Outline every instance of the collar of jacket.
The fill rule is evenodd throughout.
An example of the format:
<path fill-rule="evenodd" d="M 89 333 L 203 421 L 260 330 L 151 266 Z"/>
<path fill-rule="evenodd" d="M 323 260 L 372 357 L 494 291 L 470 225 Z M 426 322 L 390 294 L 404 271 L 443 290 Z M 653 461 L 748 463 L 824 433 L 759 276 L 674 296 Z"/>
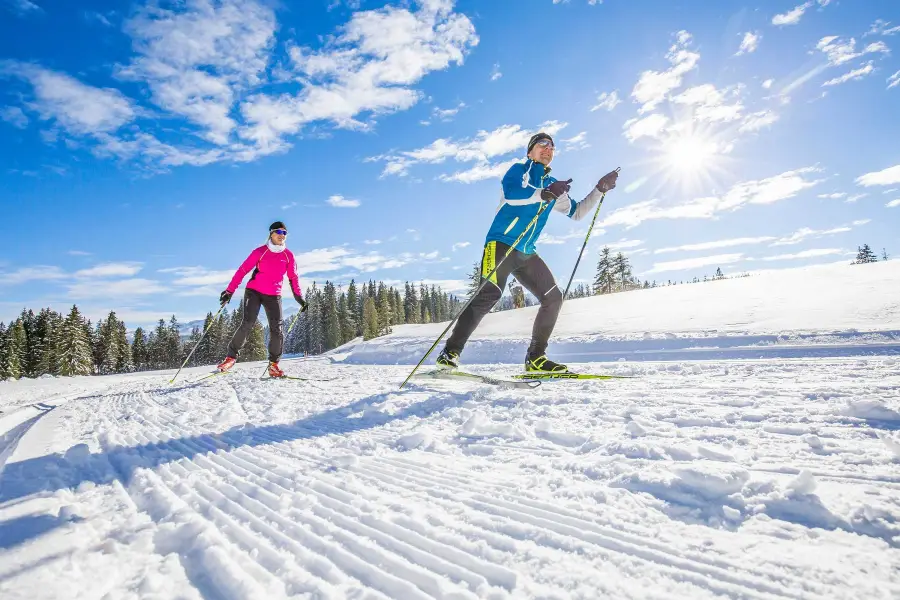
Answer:
<path fill-rule="evenodd" d="M 551 167 L 535 161 L 529 158 L 525 162 L 526 169 L 529 173 L 539 181 L 542 177 L 546 177 L 552 171 Z"/>

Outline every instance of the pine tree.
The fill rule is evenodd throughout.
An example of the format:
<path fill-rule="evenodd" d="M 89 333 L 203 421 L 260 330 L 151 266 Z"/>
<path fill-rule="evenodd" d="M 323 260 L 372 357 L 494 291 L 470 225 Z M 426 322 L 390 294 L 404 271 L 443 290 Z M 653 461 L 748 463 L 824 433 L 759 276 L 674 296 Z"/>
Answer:
<path fill-rule="evenodd" d="M 98 322 L 98 330 L 97 343 L 98 351 L 95 356 L 98 369 L 99 374 L 111 374 L 117 372 L 117 366 L 120 360 L 120 350 L 118 342 L 119 323 L 113 310 L 111 311 L 105 321 Z"/>
<path fill-rule="evenodd" d="M 473 269 L 470 273 L 469 280 L 469 284 L 467 290 L 468 294 L 468 298 L 471 298 L 477 291 L 481 284 L 482 270 L 482 260 L 476 260 L 473 265 Z"/>
<path fill-rule="evenodd" d="M 127 339 L 127 330 L 124 322 L 120 321 L 118 325 L 117 338 L 116 340 L 119 351 L 118 360 L 116 364 L 116 373 L 128 373 L 134 371 L 133 358 L 132 351 Z"/>
<path fill-rule="evenodd" d="M 90 342 L 92 350 L 92 360 L 93 364 L 92 373 L 101 373 L 101 367 L 105 354 L 105 350 L 104 341 L 102 337 L 103 325 L 103 320 L 101 319 L 91 331 Z"/>
<path fill-rule="evenodd" d="M 185 358 L 189 355 L 191 355 L 189 366 L 197 366 L 206 363 L 202 362 L 202 348 L 195 349 L 201 340 L 202 333 L 199 327 L 195 325 L 192 329 L 188 339 L 184 346 Z"/>
<path fill-rule="evenodd" d="M 4 370 L 8 378 L 19 379 L 25 375 L 24 367 L 25 363 L 24 359 L 26 346 L 27 343 L 23 319 L 21 317 L 11 324 L 7 332 L 7 336 L 8 340 L 7 344 L 6 357 L 7 361 Z"/>
<path fill-rule="evenodd" d="M 8 379 L 9 375 L 7 371 L 7 364 L 9 352 L 9 340 L 6 326 L 0 321 L 0 381 Z"/>
<path fill-rule="evenodd" d="M 404 299 L 405 322 L 409 324 L 414 324 L 419 323 L 420 315 L 420 306 L 415 287 L 416 286 L 406 283 L 406 293 Z"/>
<path fill-rule="evenodd" d="M 596 275 L 593 286 L 595 294 L 608 294 L 612 292 L 614 280 L 613 259 L 611 256 L 611 249 L 606 245 L 601 251 L 600 258 L 598 262 Z"/>
<path fill-rule="evenodd" d="M 720 267 L 717 267 L 716 273 L 714 278 L 718 280 L 724 279 L 725 277 Z"/>
<path fill-rule="evenodd" d="M 864 244 L 861 248 L 858 248 L 858 253 L 854 264 L 863 264 L 877 262 L 877 257 L 871 249 L 868 244 Z"/>
<path fill-rule="evenodd" d="M 340 345 L 341 331 L 336 292 L 334 285 L 330 281 L 326 281 L 323 291 L 323 307 L 324 350 L 328 351 Z"/>
<path fill-rule="evenodd" d="M 92 372 L 93 362 L 90 341 L 88 334 L 89 328 L 75 305 L 74 304 L 63 324 L 60 339 L 59 359 L 60 363 L 59 373 L 63 376 L 88 375 Z"/>
<path fill-rule="evenodd" d="M 886 252 L 886 250 L 887 249 L 883 248 L 882 255 L 882 260 L 885 261 L 889 260 L 889 256 Z"/>
<path fill-rule="evenodd" d="M 143 329 L 139 326 L 135 331 L 131 350 L 133 363 L 135 371 L 142 371 L 148 369 L 148 352 Z"/>
<path fill-rule="evenodd" d="M 390 304 L 388 291 L 384 283 L 380 281 L 376 295 L 376 305 L 379 328 L 379 335 L 385 335 L 391 333 L 392 312 Z"/>
<path fill-rule="evenodd" d="M 622 291 L 627 291 L 629 285 L 632 281 L 631 265 L 628 260 L 622 252 L 618 252 L 613 261 L 613 270 L 617 279 L 617 283 Z"/>
<path fill-rule="evenodd" d="M 166 350 L 166 358 L 165 363 L 167 368 L 177 368 L 182 364 L 187 355 L 183 353 L 183 346 L 181 342 L 180 332 L 178 322 L 173 313 L 169 323 Z"/>
<path fill-rule="evenodd" d="M 267 357 L 267 352 L 264 335 L 264 331 L 262 326 L 257 320 L 251 329 L 245 345 L 241 351 L 239 360 L 248 362 L 265 360 Z"/>
<path fill-rule="evenodd" d="M 370 296 L 368 296 L 365 301 L 363 322 L 364 324 L 364 329 L 363 336 L 364 340 L 368 340 L 378 336 L 379 328 L 377 310 L 374 298 Z"/>
<path fill-rule="evenodd" d="M 24 343 L 20 351 L 20 362 L 22 366 L 22 376 L 33 377 L 37 377 L 37 364 L 40 358 L 40 342 L 37 330 L 37 318 L 32 310 L 23 310 L 20 316 L 24 331 Z"/>
<path fill-rule="evenodd" d="M 359 296 L 355 282 L 355 280 L 351 280 L 347 292 L 347 308 L 349 320 L 348 325 L 353 329 L 353 334 L 348 339 L 352 339 L 361 334 L 358 326 L 360 322 L 358 316 Z"/>

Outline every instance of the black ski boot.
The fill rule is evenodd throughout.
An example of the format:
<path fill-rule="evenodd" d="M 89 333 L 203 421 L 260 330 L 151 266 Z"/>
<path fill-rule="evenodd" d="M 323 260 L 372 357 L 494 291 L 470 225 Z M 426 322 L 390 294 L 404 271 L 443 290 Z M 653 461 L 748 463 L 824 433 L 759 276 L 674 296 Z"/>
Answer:
<path fill-rule="evenodd" d="M 445 347 L 436 360 L 436 366 L 447 369 L 458 369 L 459 353 L 447 350 Z"/>
<path fill-rule="evenodd" d="M 525 368 L 526 372 L 564 373 L 568 371 L 568 367 L 550 360 L 544 355 L 539 357 L 526 359 Z"/>

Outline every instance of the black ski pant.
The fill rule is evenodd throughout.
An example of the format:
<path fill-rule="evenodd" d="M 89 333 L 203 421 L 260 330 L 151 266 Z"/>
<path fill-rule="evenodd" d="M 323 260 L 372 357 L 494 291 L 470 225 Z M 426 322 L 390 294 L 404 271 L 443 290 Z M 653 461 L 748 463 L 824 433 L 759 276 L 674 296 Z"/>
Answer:
<path fill-rule="evenodd" d="M 269 361 L 274 362 L 278 361 L 283 351 L 283 340 L 282 325 L 283 321 L 281 296 L 263 294 L 255 290 L 247 288 L 244 295 L 242 308 L 243 314 L 241 324 L 230 341 L 226 355 L 236 359 L 239 353 L 258 318 L 260 306 L 265 308 L 269 329 L 269 341 L 268 345 Z"/>
<path fill-rule="evenodd" d="M 532 337 L 526 359 L 538 358 L 546 352 L 549 338 L 555 326 L 563 299 L 551 271 L 541 257 L 536 254 L 526 254 L 514 249 L 470 304 L 461 314 L 445 346 L 448 351 L 461 353 L 465 344 L 483 318 L 487 314 L 501 297 L 509 276 L 514 275 L 519 282 L 540 301 L 540 307 L 533 325 Z M 509 246 L 501 242 L 489 242 L 485 247 L 482 259 L 481 281 L 493 271 L 509 250 Z"/>

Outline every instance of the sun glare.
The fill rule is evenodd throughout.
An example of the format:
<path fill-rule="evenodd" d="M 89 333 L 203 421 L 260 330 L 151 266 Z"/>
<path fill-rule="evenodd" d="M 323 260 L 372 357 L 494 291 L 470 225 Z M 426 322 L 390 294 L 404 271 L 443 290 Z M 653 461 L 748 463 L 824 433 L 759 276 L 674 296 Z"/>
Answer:
<path fill-rule="evenodd" d="M 713 159 L 715 147 L 712 143 L 692 135 L 673 140 L 666 149 L 664 160 L 669 168 L 686 171 L 688 175 L 703 169 Z"/>

